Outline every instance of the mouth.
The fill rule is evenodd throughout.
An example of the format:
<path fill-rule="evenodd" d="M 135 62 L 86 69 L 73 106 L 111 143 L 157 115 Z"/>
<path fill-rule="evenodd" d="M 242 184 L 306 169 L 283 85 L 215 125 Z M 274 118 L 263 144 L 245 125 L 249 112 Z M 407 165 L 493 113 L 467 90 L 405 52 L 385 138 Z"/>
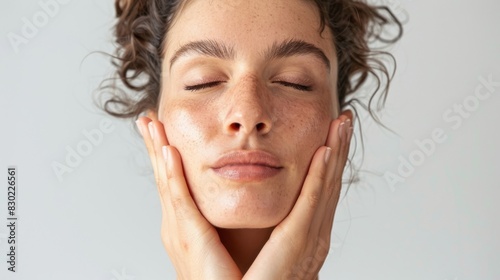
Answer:
<path fill-rule="evenodd" d="M 279 159 L 275 156 L 267 152 L 255 150 L 251 151 L 239 150 L 241 151 L 236 151 L 225 154 L 218 159 L 210 168 L 219 176 L 229 180 L 242 182 L 261 181 L 276 176 L 284 168 L 280 164 Z"/>

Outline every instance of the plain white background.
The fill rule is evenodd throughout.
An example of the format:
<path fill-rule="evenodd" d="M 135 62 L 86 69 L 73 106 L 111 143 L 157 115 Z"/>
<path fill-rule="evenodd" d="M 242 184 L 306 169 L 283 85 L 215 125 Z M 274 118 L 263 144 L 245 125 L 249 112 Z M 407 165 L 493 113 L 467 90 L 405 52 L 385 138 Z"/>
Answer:
<path fill-rule="evenodd" d="M 0 218 L 0 279 L 145 280 L 174 279 L 175 273 L 160 240 L 160 207 L 150 166 L 142 141 L 134 131 L 131 122 L 114 119 L 100 112 L 92 103 L 92 95 L 101 80 L 113 73 L 108 58 L 97 54 L 86 56 L 93 51 L 112 51 L 113 1 L 61 1 L 57 11 L 45 18 L 38 0 L 1 0 L 0 5 L 0 120 L 1 126 L 0 149 Z M 398 68 L 382 119 L 397 135 L 384 131 L 369 121 L 365 122 L 365 164 L 360 174 L 362 182 L 353 186 L 338 207 L 330 252 L 321 272 L 321 279 L 430 280 L 500 279 L 499 200 L 500 137 L 499 128 L 500 85 L 480 88 L 482 78 L 500 82 L 500 35 L 499 2 L 494 0 L 472 1 L 437 1 L 379 0 L 393 8 L 398 15 L 410 18 L 403 40 L 391 49 L 398 62 Z M 17 273 L 8 272 L 6 263 L 7 245 L 7 168 L 10 164 L 18 167 L 18 252 Z M 53 165 L 68 165 L 67 156 L 79 148 L 86 154 L 58 177 Z M 12 33 L 22 36 L 27 20 L 39 24 L 22 43 L 11 43 Z M 427 144 L 427 155 L 417 143 L 427 143 L 436 129 L 441 132 L 441 143 Z M 102 136 L 89 146 L 86 134 L 94 133 L 108 123 Z M 387 173 L 400 177 L 396 183 L 386 180 Z M 455 110 L 461 104 L 466 105 L 462 115 Z M 481 99 L 474 97 L 477 92 L 490 95 Z M 400 166 L 407 161 L 412 165 L 404 170 Z"/>

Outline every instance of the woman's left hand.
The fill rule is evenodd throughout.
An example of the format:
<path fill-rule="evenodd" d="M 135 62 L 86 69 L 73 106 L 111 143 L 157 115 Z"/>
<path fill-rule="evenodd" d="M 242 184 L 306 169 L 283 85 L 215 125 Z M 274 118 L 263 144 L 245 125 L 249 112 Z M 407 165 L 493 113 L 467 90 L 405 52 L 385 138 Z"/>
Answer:
<path fill-rule="evenodd" d="M 351 111 L 346 111 L 331 123 L 326 145 L 319 148 L 314 155 L 299 196 L 291 212 L 273 231 L 269 239 L 245 275 L 243 279 L 317 279 L 319 271 L 323 264 L 329 251 L 331 232 L 335 210 L 339 199 L 343 172 L 347 160 L 352 132 L 352 115 Z"/>

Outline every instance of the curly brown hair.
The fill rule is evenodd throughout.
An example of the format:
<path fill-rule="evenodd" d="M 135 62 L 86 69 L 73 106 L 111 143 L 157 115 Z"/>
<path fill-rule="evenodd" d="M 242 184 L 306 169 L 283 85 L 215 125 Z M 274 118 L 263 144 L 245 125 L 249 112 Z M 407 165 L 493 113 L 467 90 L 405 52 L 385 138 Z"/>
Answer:
<path fill-rule="evenodd" d="M 161 84 L 161 67 L 164 50 L 165 37 L 174 18 L 188 0 L 115 0 L 117 22 L 114 30 L 117 46 L 112 62 L 116 69 L 117 78 L 106 79 L 101 86 L 101 93 L 109 93 L 101 107 L 110 115 L 122 118 L 136 118 L 145 111 L 158 108 Z M 318 7 L 321 18 L 320 33 L 326 27 L 331 28 L 338 61 L 338 79 L 337 90 L 340 108 L 349 106 L 357 111 L 353 103 L 359 104 L 379 123 L 378 118 L 373 109 L 372 103 L 378 92 L 381 96 L 377 108 L 381 108 L 385 102 L 394 70 L 390 71 L 381 58 L 382 56 L 389 57 L 395 65 L 394 59 L 389 53 L 370 47 L 370 43 L 377 42 L 386 45 L 392 44 L 401 38 L 403 29 L 401 23 L 387 6 L 372 6 L 361 0 L 314 0 Z M 377 84 L 366 105 L 353 95 L 367 80 L 372 75 Z M 392 38 L 383 38 L 382 35 L 389 25 L 397 28 Z M 121 81 L 126 88 L 118 86 L 116 81 Z"/>

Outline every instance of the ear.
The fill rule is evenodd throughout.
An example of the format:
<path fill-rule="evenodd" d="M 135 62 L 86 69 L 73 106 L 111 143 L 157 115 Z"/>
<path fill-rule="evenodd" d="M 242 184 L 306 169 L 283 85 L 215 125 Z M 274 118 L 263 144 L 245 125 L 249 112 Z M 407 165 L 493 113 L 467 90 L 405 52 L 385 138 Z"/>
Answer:
<path fill-rule="evenodd" d="M 354 115 L 352 111 L 347 109 L 347 110 L 342 111 L 341 115 L 343 115 L 349 118 L 353 124 L 354 122 Z"/>
<path fill-rule="evenodd" d="M 150 109 L 145 112 L 145 115 L 152 120 L 157 121 L 158 121 L 158 116 L 156 110 L 152 109 Z"/>

